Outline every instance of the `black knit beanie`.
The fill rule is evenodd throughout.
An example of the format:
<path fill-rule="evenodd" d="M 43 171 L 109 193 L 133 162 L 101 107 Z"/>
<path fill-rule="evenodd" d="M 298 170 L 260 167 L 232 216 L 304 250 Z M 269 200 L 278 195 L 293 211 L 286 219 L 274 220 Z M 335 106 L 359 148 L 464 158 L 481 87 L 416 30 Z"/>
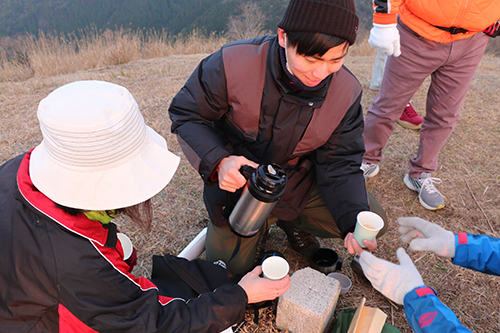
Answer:
<path fill-rule="evenodd" d="M 286 31 L 309 32 L 318 32 L 346 39 L 350 45 L 354 44 L 357 34 L 359 18 L 356 14 L 354 0 L 291 0 L 278 27 Z"/>

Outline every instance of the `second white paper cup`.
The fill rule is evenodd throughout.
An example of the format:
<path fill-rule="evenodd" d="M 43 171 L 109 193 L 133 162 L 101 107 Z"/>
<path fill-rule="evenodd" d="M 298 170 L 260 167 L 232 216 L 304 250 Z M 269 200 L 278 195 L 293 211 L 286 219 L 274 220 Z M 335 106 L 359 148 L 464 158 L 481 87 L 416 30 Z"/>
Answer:
<path fill-rule="evenodd" d="M 357 214 L 357 220 L 353 236 L 358 242 L 358 244 L 363 248 L 367 247 L 363 244 L 363 240 L 366 239 L 372 241 L 383 227 L 384 223 L 383 219 L 375 213 L 368 211 L 364 211 Z"/>
<path fill-rule="evenodd" d="M 289 270 L 289 265 L 287 261 L 283 258 L 278 256 L 274 256 L 266 258 L 262 264 L 263 276 L 271 280 L 279 280 L 283 278 L 288 274 Z"/>
<path fill-rule="evenodd" d="M 124 260 L 127 260 L 132 254 L 133 250 L 133 246 L 131 241 L 129 237 L 126 235 L 122 233 L 117 233 L 117 236 L 121 243 L 123 249 L 124 255 Z"/>

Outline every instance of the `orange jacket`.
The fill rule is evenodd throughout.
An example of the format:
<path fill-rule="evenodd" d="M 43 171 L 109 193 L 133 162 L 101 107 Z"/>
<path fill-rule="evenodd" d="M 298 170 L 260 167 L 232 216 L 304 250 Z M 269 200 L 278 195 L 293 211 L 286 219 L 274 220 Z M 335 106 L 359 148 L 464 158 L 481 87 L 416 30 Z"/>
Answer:
<path fill-rule="evenodd" d="M 374 8 L 374 23 L 385 24 L 396 23 L 396 15 L 399 15 L 401 21 L 418 34 L 423 37 L 430 40 L 441 43 L 449 43 L 454 41 L 471 37 L 476 33 L 482 31 L 500 19 L 500 0 L 398 0 L 394 1 L 390 0 L 376 0 Z M 436 28 L 436 26 L 451 28 L 452 27 L 460 28 L 468 30 L 468 32 L 455 34 Z"/>

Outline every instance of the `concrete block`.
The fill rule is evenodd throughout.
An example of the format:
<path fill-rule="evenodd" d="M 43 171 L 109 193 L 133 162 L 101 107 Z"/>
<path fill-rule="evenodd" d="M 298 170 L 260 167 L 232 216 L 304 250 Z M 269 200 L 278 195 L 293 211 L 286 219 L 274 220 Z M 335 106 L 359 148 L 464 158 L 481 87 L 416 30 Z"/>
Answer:
<path fill-rule="evenodd" d="M 340 286 L 339 282 L 312 268 L 307 267 L 297 271 L 291 276 L 291 285 L 288 291 L 279 298 L 277 310 L 276 324 L 279 329 L 288 330 L 292 333 L 324 333 L 333 318 L 334 313 L 340 292 Z"/>

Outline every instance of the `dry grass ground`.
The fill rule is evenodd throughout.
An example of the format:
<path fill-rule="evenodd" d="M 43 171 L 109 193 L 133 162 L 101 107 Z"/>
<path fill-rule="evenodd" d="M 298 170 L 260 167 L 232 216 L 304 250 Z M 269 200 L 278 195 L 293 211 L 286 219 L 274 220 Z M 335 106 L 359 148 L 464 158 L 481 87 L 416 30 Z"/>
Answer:
<path fill-rule="evenodd" d="M 41 139 L 36 113 L 38 102 L 57 87 L 76 80 L 105 80 L 125 86 L 135 97 L 148 124 L 167 139 L 169 148 L 182 157 L 181 165 L 170 184 L 154 198 L 155 214 L 154 224 L 150 233 L 144 233 L 124 218 L 118 224 L 132 239 L 140 254 L 135 274 L 148 276 L 151 254 L 169 253 L 178 254 L 207 223 L 207 215 L 202 200 L 202 181 L 184 157 L 174 137 L 171 133 L 167 109 L 172 98 L 204 55 L 196 54 L 133 61 L 129 63 L 53 76 L 36 76 L 23 81 L 0 81 L 0 164 L 34 147 Z M 380 174 L 367 182 L 367 186 L 386 210 L 392 224 L 387 235 L 380 240 L 376 255 L 394 262 L 396 248 L 408 246 L 399 241 L 395 220 L 401 216 L 420 216 L 455 232 L 462 231 L 500 236 L 500 151 L 499 143 L 500 125 L 498 110 L 500 85 L 500 58 L 484 56 L 464 105 L 462 115 L 457 126 L 440 155 L 440 168 L 435 175 L 444 181 L 440 188 L 445 197 L 446 208 L 435 212 L 427 211 L 418 202 L 416 194 L 405 187 L 402 180 L 407 168 L 407 160 L 415 154 L 418 141 L 418 132 L 397 127 L 386 148 Z M 475 332 L 500 332 L 500 278 L 466 270 L 452 265 L 450 261 L 428 253 L 411 253 L 412 257 L 427 284 L 435 289 L 443 302 L 451 308 L 465 325 Z M 352 278 L 354 286 L 351 292 L 339 299 L 337 310 L 355 307 L 363 296 L 369 306 L 377 306 L 388 315 L 387 321 L 405 332 L 411 332 L 402 307 L 392 303 L 357 278 L 351 271 L 349 265 L 351 257 L 344 249 L 340 240 L 322 239 L 323 245 L 334 248 L 345 260 L 343 272 Z M 351 52 L 346 64 L 357 76 L 365 89 L 363 102 L 365 111 L 374 97 L 368 88 L 375 53 L 363 48 Z M 289 250 L 283 232 L 273 227 L 266 247 L 281 250 L 291 263 L 292 272 L 305 266 L 307 262 Z M 274 325 L 274 307 L 260 310 L 258 325 L 253 322 L 253 311 L 247 313 L 247 323 L 242 327 L 241 332 L 279 332 Z M 419 114 L 423 115 L 427 81 L 411 101 Z"/>
<path fill-rule="evenodd" d="M 207 37 L 195 30 L 189 33 L 182 34 L 172 37 L 165 31 L 143 30 L 133 31 L 125 29 L 99 31 L 93 27 L 80 32 L 80 38 L 73 34 L 67 35 L 57 35 L 40 33 L 38 37 L 30 34 L 16 37 L 0 37 L 0 81 L 22 81 L 32 77 L 44 77 L 70 73 L 80 70 L 92 69 L 121 64 L 142 59 L 147 59 L 170 56 L 177 54 L 196 54 L 212 52 L 228 41 L 228 37 L 212 35 Z"/>

